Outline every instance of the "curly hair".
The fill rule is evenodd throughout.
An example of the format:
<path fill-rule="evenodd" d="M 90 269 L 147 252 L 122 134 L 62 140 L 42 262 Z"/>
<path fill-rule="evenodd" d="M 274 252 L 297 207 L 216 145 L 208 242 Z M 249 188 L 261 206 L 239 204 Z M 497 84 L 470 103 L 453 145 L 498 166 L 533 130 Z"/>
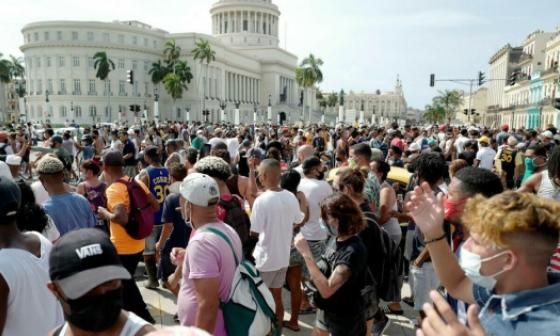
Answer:
<path fill-rule="evenodd" d="M 354 235 L 362 231 L 365 227 L 365 219 L 361 210 L 356 204 L 348 195 L 338 192 L 326 198 L 321 204 L 321 217 L 326 224 L 328 216 L 338 219 L 338 235 Z"/>
<path fill-rule="evenodd" d="M 518 234 L 522 234 L 525 238 L 532 237 L 537 238 L 541 245 L 548 246 L 552 251 L 558 242 L 560 225 L 558 218 L 560 211 L 560 203 L 542 198 L 530 193 L 520 193 L 512 191 L 507 191 L 489 198 L 479 195 L 470 199 L 466 204 L 462 218 L 464 225 L 472 231 L 478 233 L 485 239 L 493 243 L 498 247 L 505 247 L 510 245 L 513 237 Z"/>
<path fill-rule="evenodd" d="M 197 162 L 194 166 L 195 171 L 199 173 L 205 174 L 209 176 L 220 180 L 225 182 L 232 174 L 230 166 L 226 161 L 219 157 L 213 156 L 207 156 Z"/>

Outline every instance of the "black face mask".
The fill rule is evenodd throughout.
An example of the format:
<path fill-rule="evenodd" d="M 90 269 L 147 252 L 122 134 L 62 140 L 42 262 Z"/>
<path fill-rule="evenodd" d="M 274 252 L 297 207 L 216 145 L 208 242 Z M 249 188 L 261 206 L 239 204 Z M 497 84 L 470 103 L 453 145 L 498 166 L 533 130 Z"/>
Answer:
<path fill-rule="evenodd" d="M 318 176 L 317 177 L 318 180 L 323 180 L 325 176 L 325 173 L 324 172 L 320 172 Z"/>
<path fill-rule="evenodd" d="M 119 317 L 123 306 L 122 291 L 122 287 L 113 290 L 105 293 L 106 294 L 84 297 L 74 300 L 68 300 L 67 303 L 70 307 L 70 313 L 66 317 L 69 323 L 83 330 L 96 332 L 100 332 L 108 329 L 115 324 Z"/>

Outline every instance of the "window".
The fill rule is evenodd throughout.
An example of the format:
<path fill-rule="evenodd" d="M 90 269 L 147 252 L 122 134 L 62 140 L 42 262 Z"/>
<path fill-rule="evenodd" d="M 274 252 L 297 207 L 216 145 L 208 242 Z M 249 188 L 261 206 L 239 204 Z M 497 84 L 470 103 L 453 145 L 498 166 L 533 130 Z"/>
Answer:
<path fill-rule="evenodd" d="M 144 70 L 147 71 L 149 70 L 149 63 L 148 61 L 144 61 Z"/>
<path fill-rule="evenodd" d="M 57 40 L 60 41 L 63 39 L 62 35 L 62 31 L 57 31 Z"/>
<path fill-rule="evenodd" d="M 94 60 L 93 57 L 88 57 L 88 66 L 91 68 L 93 68 L 94 64 Z"/>
<path fill-rule="evenodd" d="M 89 82 L 89 91 L 88 91 L 90 95 L 95 95 L 96 93 L 96 83 L 95 79 L 90 79 Z"/>
<path fill-rule="evenodd" d="M 41 59 L 39 56 L 36 60 L 36 64 L 37 68 L 40 68 L 41 66 Z"/>
<path fill-rule="evenodd" d="M 39 34 L 40 33 L 36 32 L 34 34 L 34 40 L 36 43 L 39 39 Z"/>
<path fill-rule="evenodd" d="M 137 70 L 137 61 L 135 60 L 133 61 L 132 62 L 132 70 Z"/>
<path fill-rule="evenodd" d="M 53 86 L 53 82 L 52 79 L 48 79 L 47 82 L 47 90 L 50 92 L 48 93 L 54 94 Z"/>
<path fill-rule="evenodd" d="M 144 88 L 145 90 L 144 89 L 145 96 L 148 96 L 149 92 L 149 82 L 145 82 L 144 84 Z"/>
<path fill-rule="evenodd" d="M 109 116 L 110 107 L 106 106 L 105 109 L 105 117 L 108 118 Z"/>
<path fill-rule="evenodd" d="M 82 116 L 82 111 L 80 106 L 75 106 L 74 109 L 74 117 L 77 118 L 81 118 Z"/>
<path fill-rule="evenodd" d="M 148 47 L 148 38 L 144 38 L 144 47 Z"/>
<path fill-rule="evenodd" d="M 42 94 L 42 80 L 38 79 L 40 80 L 37 80 L 37 93 L 38 95 Z"/>
<path fill-rule="evenodd" d="M 124 69 L 125 67 L 125 60 L 123 59 L 119 59 L 118 62 L 118 69 Z"/>
<path fill-rule="evenodd" d="M 125 81 L 121 81 L 123 80 L 119 81 L 119 95 L 122 96 L 126 95 L 125 85 Z"/>
<path fill-rule="evenodd" d="M 73 31 L 72 34 L 72 40 L 78 40 L 78 32 Z"/>
<path fill-rule="evenodd" d="M 179 108 L 178 107 L 176 113 L 176 117 L 179 121 L 181 118 L 181 109 Z"/>
<path fill-rule="evenodd" d="M 87 40 L 89 41 L 93 41 L 94 39 L 94 33 L 92 32 L 87 32 Z"/>
<path fill-rule="evenodd" d="M 50 40 L 50 35 L 48 31 L 46 32 L 44 32 L 44 40 L 46 41 Z"/>
<path fill-rule="evenodd" d="M 31 35 L 29 32 L 27 35 L 27 42 L 30 43 L 31 41 Z"/>
<path fill-rule="evenodd" d="M 132 36 L 132 43 L 133 45 L 137 45 L 138 40 L 137 36 Z"/>
<path fill-rule="evenodd" d="M 59 94 L 66 94 L 66 92 L 65 79 L 60 79 L 59 82 Z"/>
<path fill-rule="evenodd" d="M 61 106 L 59 109 L 59 114 L 60 118 L 66 118 L 67 116 L 67 110 L 66 106 Z"/>
<path fill-rule="evenodd" d="M 138 81 L 134 81 L 133 84 L 133 94 L 134 96 L 138 96 Z"/>
<path fill-rule="evenodd" d="M 74 67 L 78 67 L 80 65 L 80 61 L 79 56 L 73 56 L 73 65 Z"/>
<path fill-rule="evenodd" d="M 75 79 L 73 80 L 74 86 L 74 90 L 73 94 L 76 95 L 80 95 L 81 93 L 81 84 L 79 79 Z"/>
<path fill-rule="evenodd" d="M 157 48 L 157 41 L 155 40 L 153 40 L 153 48 Z"/>
<path fill-rule="evenodd" d="M 107 89 L 108 91 L 112 96 L 111 85 L 111 81 L 108 79 L 107 79 L 103 82 L 105 82 L 105 93 L 103 94 L 107 94 Z"/>
<path fill-rule="evenodd" d="M 64 56 L 59 56 L 58 59 L 58 63 L 59 67 L 63 67 L 65 63 L 64 60 Z"/>
<path fill-rule="evenodd" d="M 46 65 L 47 67 L 51 67 L 51 57 L 46 57 Z"/>
<path fill-rule="evenodd" d="M 248 20 L 244 20 L 243 23 L 243 31 L 248 31 Z"/>
<path fill-rule="evenodd" d="M 89 113 L 90 117 L 95 117 L 97 113 L 96 112 L 96 107 L 95 105 L 91 105 L 89 109 Z"/>
<path fill-rule="evenodd" d="M 118 37 L 118 43 L 122 45 L 123 43 L 124 45 L 124 36 L 123 34 L 119 34 Z"/>
<path fill-rule="evenodd" d="M 106 42 L 110 42 L 110 34 L 108 33 L 103 33 L 103 41 Z"/>

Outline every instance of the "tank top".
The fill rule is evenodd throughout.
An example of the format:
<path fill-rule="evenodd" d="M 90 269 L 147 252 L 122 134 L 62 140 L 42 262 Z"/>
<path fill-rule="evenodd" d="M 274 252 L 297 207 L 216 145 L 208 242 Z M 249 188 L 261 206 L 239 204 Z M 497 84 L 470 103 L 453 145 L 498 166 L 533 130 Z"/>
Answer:
<path fill-rule="evenodd" d="M 98 207 L 106 207 L 107 201 L 105 194 L 105 191 L 107 187 L 105 183 L 100 183 L 98 186 L 94 187 L 89 186 L 87 183 L 84 183 L 85 195 L 86 198 L 89 202 L 95 214 L 97 211 Z"/>
<path fill-rule="evenodd" d="M 159 210 L 155 213 L 154 218 L 154 225 L 161 225 L 162 210 L 162 206 L 169 192 L 168 188 L 170 184 L 169 170 L 165 167 L 157 167 L 149 166 L 146 170 L 148 175 L 149 181 L 149 190 L 159 203 Z"/>
<path fill-rule="evenodd" d="M 402 236 L 402 233 L 398 219 L 394 217 L 391 217 L 387 222 L 382 224 L 381 226 L 395 242 L 397 244 L 399 244 Z M 391 210 L 398 211 L 398 206 L 397 202 L 395 202 Z M 382 188 L 387 187 L 392 188 L 386 181 L 382 184 Z"/>
<path fill-rule="evenodd" d="M 128 311 L 128 316 L 127 320 L 120 333 L 119 336 L 134 336 L 145 326 L 150 324 L 144 320 L 133 313 Z M 58 333 L 54 333 L 55 336 L 64 336 L 68 329 L 68 323 L 65 323 Z"/>
<path fill-rule="evenodd" d="M 560 187 L 556 186 L 552 180 L 549 175 L 548 170 L 543 170 L 542 175 L 541 182 L 537 192 L 537 195 L 541 197 L 553 200 L 560 201 Z"/>

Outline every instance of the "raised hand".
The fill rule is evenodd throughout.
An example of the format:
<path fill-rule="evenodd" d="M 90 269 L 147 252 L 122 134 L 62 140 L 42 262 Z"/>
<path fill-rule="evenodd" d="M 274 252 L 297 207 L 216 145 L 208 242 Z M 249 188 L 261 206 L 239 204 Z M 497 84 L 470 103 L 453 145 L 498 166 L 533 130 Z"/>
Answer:
<path fill-rule="evenodd" d="M 411 216 L 416 224 L 424 234 L 427 241 L 428 240 L 439 237 L 444 233 L 443 226 L 444 215 L 443 194 L 441 193 L 435 196 L 431 188 L 428 183 L 424 182 L 412 192 L 410 200 L 407 204 L 407 208 L 409 211 Z"/>

